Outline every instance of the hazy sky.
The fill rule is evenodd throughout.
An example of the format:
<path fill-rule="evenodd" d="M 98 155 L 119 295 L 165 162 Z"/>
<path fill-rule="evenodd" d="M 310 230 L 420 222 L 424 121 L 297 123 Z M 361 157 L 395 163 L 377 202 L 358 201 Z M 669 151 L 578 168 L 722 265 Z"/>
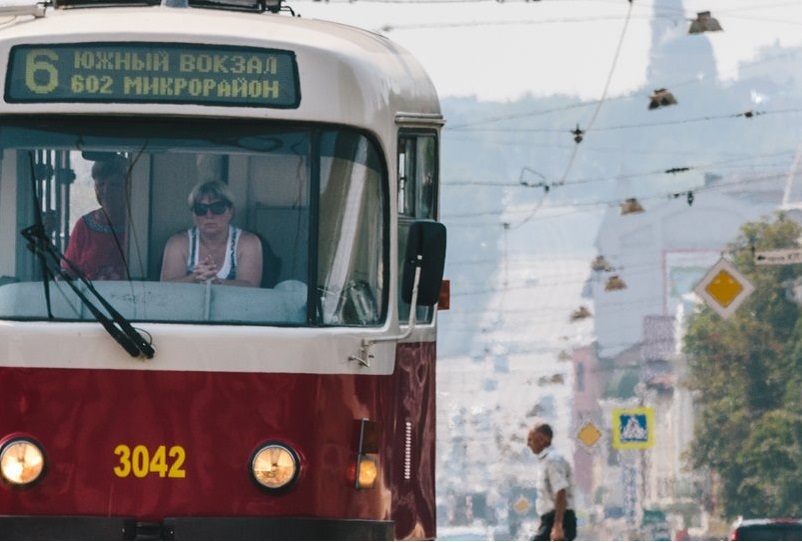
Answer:
<path fill-rule="evenodd" d="M 302 17 L 333 20 L 382 32 L 405 47 L 418 57 L 430 74 L 441 96 L 476 96 L 483 100 L 513 100 L 528 93 L 538 96 L 563 93 L 586 99 L 600 99 L 609 78 L 609 96 L 625 93 L 646 83 L 646 68 L 651 38 L 650 19 L 656 16 L 684 31 L 699 11 L 710 11 L 725 31 L 705 34 L 713 45 L 722 79 L 737 77 L 737 63 L 753 59 L 760 47 L 777 44 L 784 46 L 802 46 L 802 0 L 682 0 L 682 9 L 677 8 L 679 0 L 592 0 L 506 0 L 444 0 L 423 2 L 414 0 L 333 0 L 329 2 L 294 0 L 289 3 Z M 689 34 L 686 39 L 705 39 Z"/>

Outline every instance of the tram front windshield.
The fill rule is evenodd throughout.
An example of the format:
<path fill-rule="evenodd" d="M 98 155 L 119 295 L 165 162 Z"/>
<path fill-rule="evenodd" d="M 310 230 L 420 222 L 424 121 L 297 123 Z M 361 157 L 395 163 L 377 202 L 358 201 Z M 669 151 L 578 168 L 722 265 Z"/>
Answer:
<path fill-rule="evenodd" d="M 377 326 L 386 316 L 388 276 L 386 168 L 372 139 L 351 129 L 214 120 L 93 119 L 51 116 L 45 119 L 0 120 L 0 318 L 18 320 L 94 321 L 91 307 L 93 291 L 130 321 L 296 326 L 313 325 Z M 211 218 L 226 223 L 225 254 L 214 263 L 219 274 L 206 280 L 194 279 L 193 269 L 216 240 L 219 255 L 222 236 L 209 237 L 200 222 Z M 165 275 L 165 248 L 171 238 L 176 248 L 167 259 L 175 264 L 175 253 L 181 255 L 182 272 Z M 213 195 L 194 199 L 203 203 L 231 200 L 229 206 L 191 206 L 190 196 L 211 187 Z M 106 178 L 122 166 L 122 181 L 109 188 Z M 243 284 L 238 274 L 249 277 L 251 284 Z M 254 236 L 263 250 L 254 250 Z"/>

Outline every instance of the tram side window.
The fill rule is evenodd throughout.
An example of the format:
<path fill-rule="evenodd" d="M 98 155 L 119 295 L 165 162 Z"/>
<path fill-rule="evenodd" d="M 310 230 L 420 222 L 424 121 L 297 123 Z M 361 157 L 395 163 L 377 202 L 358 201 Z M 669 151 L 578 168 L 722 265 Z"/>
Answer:
<path fill-rule="evenodd" d="M 437 164 L 437 150 L 435 134 L 421 134 L 411 133 L 400 135 L 399 140 L 398 173 L 398 211 L 401 216 L 422 219 L 434 219 L 436 206 L 435 195 Z"/>
<path fill-rule="evenodd" d="M 398 190 L 397 195 L 399 219 L 399 265 L 403 266 L 403 259 L 406 252 L 406 241 L 410 223 L 417 219 L 437 219 L 437 203 L 436 199 L 438 178 L 438 150 L 436 133 L 432 131 L 402 132 L 399 138 L 398 171 Z M 432 321 L 434 311 L 429 307 L 418 306 L 416 312 L 416 322 L 421 323 L 428 323 Z M 410 306 L 399 297 L 399 318 L 402 323 L 408 321 Z M 403 278 L 399 271 L 399 279 Z"/>

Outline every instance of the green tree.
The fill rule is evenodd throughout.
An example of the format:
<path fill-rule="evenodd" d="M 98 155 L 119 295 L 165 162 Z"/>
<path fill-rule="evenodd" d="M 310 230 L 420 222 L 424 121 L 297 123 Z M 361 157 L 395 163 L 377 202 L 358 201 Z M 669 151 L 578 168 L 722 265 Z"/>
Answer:
<path fill-rule="evenodd" d="M 697 408 L 693 442 L 689 457 L 694 468 L 707 468 L 716 472 L 721 482 L 716 497 L 724 516 L 802 516 L 802 499 L 798 498 L 802 480 L 802 419 L 800 405 L 802 357 L 802 323 L 799 306 L 787 297 L 788 282 L 802 276 L 802 265 L 758 266 L 754 265 L 754 251 L 799 247 L 801 226 L 779 213 L 774 222 L 746 223 L 737 239 L 726 248 L 731 260 L 755 287 L 755 291 L 727 321 L 706 306 L 691 317 L 684 345 L 689 365 L 688 387 L 694 390 Z"/>

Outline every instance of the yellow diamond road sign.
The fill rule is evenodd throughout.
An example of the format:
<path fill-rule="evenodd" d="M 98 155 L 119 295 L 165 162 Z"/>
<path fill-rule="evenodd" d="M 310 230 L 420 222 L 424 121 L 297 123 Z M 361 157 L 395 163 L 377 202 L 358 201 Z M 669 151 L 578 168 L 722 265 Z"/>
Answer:
<path fill-rule="evenodd" d="M 579 442 L 583 446 L 589 451 L 592 451 L 595 445 L 599 443 L 603 436 L 602 432 L 599 429 L 592 421 L 583 421 L 580 425 L 576 433 L 575 437 Z"/>
<path fill-rule="evenodd" d="M 697 285 L 694 289 L 695 293 L 703 298 L 705 302 L 723 318 L 728 319 L 754 290 L 754 286 L 728 261 L 724 259 L 720 259 Z"/>
<path fill-rule="evenodd" d="M 725 307 L 729 306 L 738 296 L 744 289 L 740 282 L 732 276 L 732 274 L 722 269 L 710 280 L 705 290 L 711 297 L 721 305 Z"/>
<path fill-rule="evenodd" d="M 529 501 L 524 496 L 520 496 L 514 504 L 515 511 L 519 514 L 523 514 L 527 512 L 531 506 Z"/>

